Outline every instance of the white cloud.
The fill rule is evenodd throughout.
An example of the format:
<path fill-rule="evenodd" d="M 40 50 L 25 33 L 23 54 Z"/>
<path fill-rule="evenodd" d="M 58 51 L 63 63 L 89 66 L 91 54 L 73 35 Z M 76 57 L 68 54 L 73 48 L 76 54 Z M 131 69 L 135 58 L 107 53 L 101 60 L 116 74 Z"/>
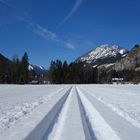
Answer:
<path fill-rule="evenodd" d="M 34 31 L 44 38 L 52 41 L 58 41 L 58 38 L 56 34 L 50 31 L 46 28 L 44 28 L 39 25 L 35 26 L 37 27 Z"/>
<path fill-rule="evenodd" d="M 45 39 L 46 39 L 55 43 L 57 43 L 61 45 L 59 46 L 64 46 L 66 48 L 74 50 L 75 48 L 75 46 L 71 43 L 68 41 L 64 41 L 64 40 L 59 38 L 56 34 L 57 33 L 55 33 L 51 31 L 46 28 L 45 28 L 38 24 L 34 22 L 33 21 L 20 16 L 19 18 L 18 16 L 18 20 L 19 20 L 27 24 L 32 30 L 32 31 Z"/>
<path fill-rule="evenodd" d="M 61 24 L 63 24 L 68 20 L 69 20 L 70 17 L 77 11 L 81 4 L 82 4 L 83 0 L 76 0 L 76 1 L 73 7 L 69 13 L 64 19 Z"/>
<path fill-rule="evenodd" d="M 56 41 L 58 40 L 58 38 L 56 34 L 50 31 L 46 28 L 45 28 L 38 24 L 29 19 L 27 19 L 23 17 L 18 17 L 18 21 L 19 20 L 26 23 L 33 31 L 34 32 L 41 36 L 42 37 L 49 40 Z"/>
<path fill-rule="evenodd" d="M 75 46 L 71 43 L 70 42 L 66 42 L 65 46 L 70 49 L 75 50 Z"/>

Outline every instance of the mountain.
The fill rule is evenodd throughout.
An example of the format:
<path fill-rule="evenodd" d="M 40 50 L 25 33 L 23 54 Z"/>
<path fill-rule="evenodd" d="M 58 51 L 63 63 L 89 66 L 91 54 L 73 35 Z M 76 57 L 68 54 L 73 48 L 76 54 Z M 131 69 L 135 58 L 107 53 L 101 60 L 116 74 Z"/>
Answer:
<path fill-rule="evenodd" d="M 29 70 L 30 71 L 34 71 L 37 75 L 41 75 L 46 73 L 44 72 L 48 71 L 42 66 L 38 65 L 34 65 L 30 64 L 28 68 Z"/>
<path fill-rule="evenodd" d="M 7 58 L 1 54 L 0 55 L 0 71 L 4 71 L 6 73 L 8 70 L 8 68 L 9 70 L 12 65 L 13 67 L 13 62 L 11 61 Z"/>
<path fill-rule="evenodd" d="M 11 82 L 13 77 L 12 78 L 13 74 L 12 76 L 14 69 L 14 63 L 7 58 L 1 54 L 0 55 L 0 82 L 1 84 L 6 83 L 10 83 Z"/>
<path fill-rule="evenodd" d="M 77 59 L 76 62 L 80 61 L 86 64 L 90 64 L 94 66 L 95 67 L 97 66 L 98 67 L 102 65 L 110 65 L 116 63 L 116 61 L 120 60 L 121 58 L 125 57 L 128 51 L 127 50 L 116 45 L 111 46 L 107 44 L 108 45 L 101 45 L 101 46 L 94 49 L 82 56 Z"/>
<path fill-rule="evenodd" d="M 10 62 L 10 60 L 1 54 L 0 55 L 0 62 L 6 62 L 4 63 L 9 62 Z"/>
<path fill-rule="evenodd" d="M 120 61 L 115 64 L 114 68 L 116 71 L 120 71 L 125 69 L 128 70 L 137 70 L 135 71 L 140 70 L 140 45 L 135 45 L 134 48 L 133 47 L 129 53 L 128 53 L 126 57 L 122 58 Z"/>

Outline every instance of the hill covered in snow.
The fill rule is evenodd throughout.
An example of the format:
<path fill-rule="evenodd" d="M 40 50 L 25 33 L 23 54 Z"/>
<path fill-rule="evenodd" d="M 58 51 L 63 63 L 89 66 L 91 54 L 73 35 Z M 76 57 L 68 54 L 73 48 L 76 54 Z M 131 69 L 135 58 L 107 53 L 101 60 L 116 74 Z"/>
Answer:
<path fill-rule="evenodd" d="M 109 64 L 114 63 L 118 60 L 119 60 L 124 57 L 127 53 L 128 52 L 127 50 L 116 45 L 113 45 L 111 46 L 107 44 L 106 45 L 102 45 L 92 50 L 84 55 L 80 57 L 76 60 L 77 62 L 80 61 L 86 64 L 92 64 L 94 66 L 99 66 L 105 64 Z"/>
<path fill-rule="evenodd" d="M 29 64 L 28 68 L 30 72 L 31 71 L 34 71 L 37 75 L 41 75 L 45 73 L 47 71 L 43 66 L 39 65 L 35 65 Z"/>

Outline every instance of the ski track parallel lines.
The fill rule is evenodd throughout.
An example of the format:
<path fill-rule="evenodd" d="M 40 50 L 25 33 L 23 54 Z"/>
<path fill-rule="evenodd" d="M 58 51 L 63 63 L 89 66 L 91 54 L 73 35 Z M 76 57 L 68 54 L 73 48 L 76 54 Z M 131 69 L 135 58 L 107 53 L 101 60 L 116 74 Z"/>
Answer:
<path fill-rule="evenodd" d="M 47 137 L 47 140 L 60 140 L 61 134 L 63 130 L 64 122 L 66 118 L 65 119 L 68 110 L 71 98 L 71 91 L 70 92 L 67 98 L 60 111 L 58 115 L 57 114 L 57 118 L 56 123 L 55 123 L 51 132 L 46 138 L 46 136 L 41 140 L 46 140 Z M 73 90 L 73 86 L 72 89 L 71 90 Z"/>

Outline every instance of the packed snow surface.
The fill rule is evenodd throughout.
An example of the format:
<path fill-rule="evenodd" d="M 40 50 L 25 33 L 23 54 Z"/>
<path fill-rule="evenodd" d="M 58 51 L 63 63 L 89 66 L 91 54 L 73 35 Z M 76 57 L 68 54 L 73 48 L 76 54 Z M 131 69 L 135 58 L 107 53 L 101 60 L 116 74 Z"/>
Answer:
<path fill-rule="evenodd" d="M 30 140 L 96 140 L 140 140 L 140 85 L 0 85 L 0 139 L 9 140 L 23 140 L 21 139 Z"/>

